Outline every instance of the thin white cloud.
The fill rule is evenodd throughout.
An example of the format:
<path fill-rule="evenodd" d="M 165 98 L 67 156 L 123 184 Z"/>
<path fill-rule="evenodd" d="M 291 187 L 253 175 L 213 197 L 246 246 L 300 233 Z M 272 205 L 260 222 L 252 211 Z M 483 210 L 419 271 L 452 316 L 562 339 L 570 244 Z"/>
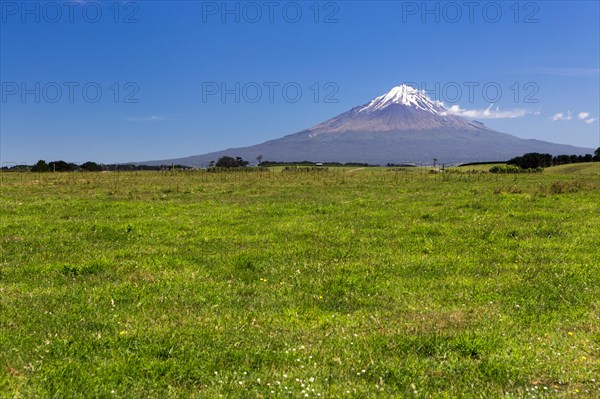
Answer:
<path fill-rule="evenodd" d="M 128 121 L 139 122 L 152 122 L 163 121 L 167 120 L 167 117 L 163 116 L 159 116 L 153 115 L 155 116 L 132 117 L 126 118 Z"/>
<path fill-rule="evenodd" d="M 550 119 L 553 121 L 566 120 L 570 120 L 572 119 L 572 115 L 571 111 L 567 111 L 566 115 L 562 112 L 557 113 Z"/>
<path fill-rule="evenodd" d="M 492 103 L 488 108 L 482 109 L 464 109 L 457 105 L 452 105 L 445 114 L 462 116 L 462 117 L 482 119 L 512 119 L 525 117 L 528 114 L 540 115 L 538 112 L 530 112 L 524 109 L 500 110 L 499 105 L 494 108 Z"/>
<path fill-rule="evenodd" d="M 587 118 L 591 115 L 587 112 L 580 112 L 578 115 L 578 119 L 582 120 L 589 119 Z"/>
<path fill-rule="evenodd" d="M 567 111 L 567 113 L 561 112 L 557 113 L 552 117 L 550 119 L 551 121 L 572 120 L 573 118 L 571 111 Z M 577 114 L 577 120 L 581 120 L 587 124 L 591 124 L 598 120 L 598 118 L 590 118 L 590 113 L 588 112 L 581 112 Z"/>

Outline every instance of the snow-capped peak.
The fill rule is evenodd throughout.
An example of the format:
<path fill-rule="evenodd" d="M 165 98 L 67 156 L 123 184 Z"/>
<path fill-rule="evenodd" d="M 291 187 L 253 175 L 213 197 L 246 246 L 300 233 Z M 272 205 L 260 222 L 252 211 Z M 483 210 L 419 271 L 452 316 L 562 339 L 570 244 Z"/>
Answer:
<path fill-rule="evenodd" d="M 358 111 L 370 113 L 374 111 L 380 110 L 394 104 L 398 104 L 411 107 L 438 115 L 445 111 L 442 103 L 437 101 L 431 101 L 424 90 L 420 90 L 408 85 L 403 84 L 393 88 L 387 93 L 374 99 L 366 106 Z"/>

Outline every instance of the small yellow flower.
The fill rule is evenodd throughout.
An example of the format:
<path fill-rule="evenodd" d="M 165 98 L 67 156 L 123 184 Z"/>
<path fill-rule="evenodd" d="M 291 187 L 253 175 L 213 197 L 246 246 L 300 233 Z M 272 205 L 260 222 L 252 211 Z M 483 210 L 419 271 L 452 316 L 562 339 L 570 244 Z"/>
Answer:
<path fill-rule="evenodd" d="M 320 294 L 319 299 L 323 299 L 323 295 L 322 297 Z"/>
<path fill-rule="evenodd" d="M 119 336 L 120 335 L 122 336 L 126 334 L 126 331 L 123 330 L 119 332 Z"/>
<path fill-rule="evenodd" d="M 573 335 L 573 332 L 568 332 L 568 335 L 571 336 Z"/>

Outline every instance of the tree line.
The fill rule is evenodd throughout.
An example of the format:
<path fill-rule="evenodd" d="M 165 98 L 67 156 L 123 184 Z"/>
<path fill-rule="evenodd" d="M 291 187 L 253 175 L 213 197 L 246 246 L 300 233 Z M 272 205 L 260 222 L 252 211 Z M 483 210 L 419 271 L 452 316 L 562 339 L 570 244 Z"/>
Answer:
<path fill-rule="evenodd" d="M 50 162 L 39 160 L 35 165 L 16 165 L 11 167 L 5 166 L 1 170 L 41 172 L 67 172 L 84 171 L 91 172 L 114 171 L 156 171 L 178 169 L 193 169 L 192 167 L 181 165 L 162 165 L 156 166 L 129 164 L 100 164 L 90 161 L 80 164 L 66 162 L 62 160 Z M 595 150 L 594 154 L 578 155 L 560 155 L 554 156 L 550 154 L 534 153 L 528 153 L 511 159 L 505 163 L 525 170 L 531 170 L 560 165 L 588 162 L 600 162 L 600 147 Z M 373 166 L 365 163 L 347 163 L 343 164 L 334 162 L 316 163 L 307 161 L 296 163 L 262 161 L 262 155 L 257 158 L 261 167 L 281 165 L 282 166 L 299 165 L 316 166 L 334 166 L 338 165 L 353 166 Z M 245 168 L 250 163 L 240 157 L 222 156 L 215 162 L 210 162 L 209 169 Z M 412 164 L 404 164 L 401 166 L 415 166 Z"/>
<path fill-rule="evenodd" d="M 180 165 L 162 165 L 156 166 L 129 164 L 101 164 L 91 161 L 79 164 L 63 161 L 63 160 L 48 162 L 44 160 L 40 160 L 33 165 L 16 165 L 11 167 L 5 166 L 1 170 L 19 171 L 44 172 L 78 172 L 76 171 L 89 172 L 118 171 L 156 171 L 178 169 L 192 169 L 188 166 Z"/>
<path fill-rule="evenodd" d="M 509 165 L 515 165 L 522 169 L 535 169 L 568 164 L 590 162 L 600 162 L 600 147 L 595 150 L 594 155 L 590 154 L 582 155 L 560 155 L 554 156 L 550 154 L 534 153 L 528 153 L 511 159 L 506 163 Z"/>

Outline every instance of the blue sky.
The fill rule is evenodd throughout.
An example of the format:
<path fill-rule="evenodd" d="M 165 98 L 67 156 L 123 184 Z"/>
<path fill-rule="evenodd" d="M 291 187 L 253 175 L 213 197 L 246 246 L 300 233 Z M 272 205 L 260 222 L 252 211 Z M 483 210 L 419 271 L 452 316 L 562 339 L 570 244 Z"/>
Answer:
<path fill-rule="evenodd" d="M 32 163 L 40 159 L 50 160 L 120 162 L 173 158 L 259 143 L 307 128 L 368 101 L 402 83 L 414 83 L 458 113 L 481 121 L 495 129 L 522 137 L 595 148 L 600 145 L 600 7 L 597 1 L 472 2 L 470 7 L 463 2 L 295 2 L 129 1 L 27 2 L 0 0 L 0 88 L 0 162 Z"/>

